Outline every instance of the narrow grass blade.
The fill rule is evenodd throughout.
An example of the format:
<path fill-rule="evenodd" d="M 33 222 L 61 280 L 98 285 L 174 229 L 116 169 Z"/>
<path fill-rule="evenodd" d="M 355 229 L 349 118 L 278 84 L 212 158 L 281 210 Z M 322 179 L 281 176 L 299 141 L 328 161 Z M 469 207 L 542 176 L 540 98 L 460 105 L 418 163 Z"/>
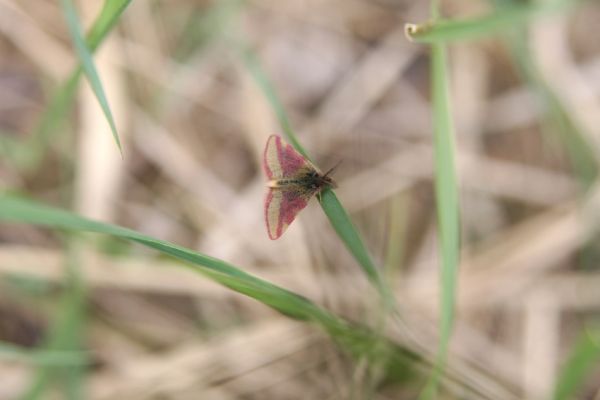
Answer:
<path fill-rule="evenodd" d="M 335 318 L 303 297 L 255 277 L 225 262 L 200 253 L 196 253 L 188 249 L 149 237 L 128 229 L 117 226 L 92 221 L 68 212 L 41 205 L 30 201 L 0 194 L 0 221 L 26 223 L 73 231 L 83 231 L 107 234 L 124 239 L 136 242 L 186 262 L 186 266 L 224 285 L 258 300 L 296 319 L 324 321 Z"/>
<path fill-rule="evenodd" d="M 454 132 L 449 100 L 446 64 L 446 48 L 442 45 L 432 45 L 432 67 L 434 130 L 435 176 L 436 205 L 438 214 L 438 220 L 441 245 L 442 265 L 442 350 L 446 350 L 452 328 L 454 311 L 454 303 L 458 263 L 459 259 L 459 240 L 460 236 L 458 198 L 458 188 L 454 158 Z"/>
<path fill-rule="evenodd" d="M 61 366 L 86 365 L 89 361 L 87 354 L 81 352 L 67 351 L 39 350 L 34 350 L 2 342 L 0 345 L 0 360 L 9 361 L 15 361 L 38 365 L 56 367 Z"/>
<path fill-rule="evenodd" d="M 86 292 L 79 271 L 79 264 L 77 254 L 77 245 L 74 238 L 68 238 L 68 258 L 65 268 L 65 276 L 66 289 L 62 296 L 60 310 L 58 316 L 53 322 L 49 335 L 46 339 L 45 349 L 40 351 L 53 352 L 69 352 L 75 354 L 86 355 L 83 351 L 83 334 L 86 304 Z M 76 364 L 58 366 L 54 365 L 41 365 L 28 389 L 22 398 L 28 400 L 39 399 L 45 392 L 49 384 L 57 378 L 64 388 L 65 398 L 76 400 L 82 398 L 83 381 L 85 374 L 85 362 Z"/>
<path fill-rule="evenodd" d="M 305 157 L 310 160 L 310 157 L 297 138 L 294 132 L 282 102 L 278 98 L 276 90 L 265 73 L 254 53 L 244 45 L 238 43 L 237 48 L 246 67 L 267 99 L 275 114 L 282 128 L 287 139 L 294 147 L 298 151 Z"/>
<path fill-rule="evenodd" d="M 84 39 L 82 30 L 73 4 L 71 0 L 61 0 L 63 10 L 74 46 L 84 72 L 99 103 L 110 127 L 114 138 L 122 155 L 122 149 L 115 122 L 102 84 L 93 60 L 92 54 Z"/>
<path fill-rule="evenodd" d="M 175 52 L 175 58 L 180 62 L 184 61 L 199 50 L 203 48 L 214 39 L 231 28 L 234 28 L 231 23 L 235 18 L 244 8 L 246 4 L 246 0 L 222 0 L 217 2 L 207 10 L 203 9 L 193 13 L 189 18 L 187 23 L 180 34 L 181 40 Z"/>
<path fill-rule="evenodd" d="M 34 169 L 39 163 L 50 142 L 50 137 L 59 131 L 59 124 L 64 121 L 64 117 L 73 100 L 83 70 L 79 65 L 73 71 L 65 83 L 60 86 L 51 97 L 49 104 L 44 111 L 39 122 L 33 132 L 30 139 L 21 146 L 15 146 L 13 150 L 19 153 L 17 160 L 24 162 L 19 167 L 29 170 Z M 100 13 L 94 22 L 87 36 L 86 43 L 92 53 L 97 49 L 118 21 L 123 12 L 132 0 L 106 0 Z"/>
<path fill-rule="evenodd" d="M 496 11 L 482 17 L 467 19 L 438 20 L 421 24 L 407 24 L 405 30 L 407 37 L 411 40 L 424 43 L 445 42 L 464 40 L 474 40 L 503 31 L 509 30 L 527 23 L 533 18 L 547 14 L 560 12 L 581 2 L 581 0 L 552 0 L 553 1 L 521 2 L 514 2 L 501 8 Z"/>
<path fill-rule="evenodd" d="M 585 378 L 591 374 L 593 370 L 597 367 L 600 360 L 600 329 L 597 328 L 584 333 L 579 339 L 572 351 L 567 361 L 562 368 L 557 381 L 553 397 L 554 400 L 565 400 L 577 398 L 577 391 L 584 382 Z"/>
<path fill-rule="evenodd" d="M 124 11 L 132 0 L 105 0 L 104 4 L 99 16 L 95 20 L 86 37 L 85 43 L 91 52 L 95 52 L 102 42 L 118 21 Z"/>
<path fill-rule="evenodd" d="M 56 322 L 56 327 L 48 347 L 68 351 L 82 351 L 84 347 L 85 325 L 87 310 L 87 289 L 81 275 L 80 244 L 76 237 L 66 237 L 68 258 L 65 267 L 66 282 L 68 290 L 63 294 L 60 317 Z M 61 367 L 62 384 L 66 399 L 77 400 L 83 398 L 85 378 L 88 370 L 82 365 Z M 49 373 L 55 373 L 55 369 L 49 369 Z"/>
<path fill-rule="evenodd" d="M 380 275 L 379 271 L 373 262 L 363 242 L 351 221 L 346 211 L 339 201 L 333 190 L 327 189 L 320 194 L 320 204 L 335 231 L 362 268 L 364 273 L 379 292 L 383 294 L 389 306 L 393 302 L 391 293 L 389 293 Z"/>
<path fill-rule="evenodd" d="M 388 219 L 389 223 L 386 248 L 386 254 L 384 266 L 385 275 L 387 280 L 396 282 L 399 274 L 404 254 L 407 241 L 406 232 L 408 213 L 407 194 L 401 193 L 390 198 L 389 207 L 389 215 Z"/>
<path fill-rule="evenodd" d="M 565 148 L 570 161 L 582 184 L 583 188 L 589 187 L 596 179 L 598 172 L 598 162 L 592 150 L 586 135 L 567 110 L 559 96 L 547 83 L 532 56 L 532 52 L 528 45 L 527 32 L 522 29 L 509 36 L 507 44 L 513 55 L 520 73 L 537 96 L 544 110 L 544 130 L 550 133 L 555 133 L 557 137 Z"/>
<path fill-rule="evenodd" d="M 453 326 L 457 275 L 459 259 L 459 240 L 460 234 L 458 200 L 458 189 L 454 158 L 454 134 L 448 90 L 446 50 L 444 44 L 432 44 L 431 49 L 431 70 L 435 171 L 435 186 L 436 206 L 438 218 L 438 236 L 440 244 L 441 270 L 441 291 L 440 304 L 441 314 L 439 347 L 436 367 L 427 386 L 422 394 L 421 398 L 430 399 L 435 397 L 439 380 L 444 371 Z"/>
<path fill-rule="evenodd" d="M 69 78 L 53 96 L 49 104 L 45 110 L 36 129 L 33 133 L 30 140 L 23 145 L 16 148 L 15 150 L 19 151 L 21 155 L 18 159 L 24 163 L 20 166 L 27 170 L 35 169 L 40 161 L 53 133 L 58 132 L 59 124 L 64 121 L 64 117 L 74 97 L 82 71 L 79 69 L 71 74 Z"/>
<path fill-rule="evenodd" d="M 91 232 L 105 234 L 138 243 L 185 262 L 182 265 L 242 294 L 253 298 L 292 318 L 315 323 L 330 335 L 338 344 L 355 357 L 361 357 L 375 342 L 385 347 L 388 364 L 386 368 L 390 374 L 399 374 L 408 379 L 412 373 L 412 364 L 424 362 L 418 355 L 380 336 L 371 330 L 361 325 L 351 324 L 321 308 L 302 296 L 253 276 L 221 260 L 163 241 L 152 238 L 122 227 L 93 221 L 68 212 L 16 197 L 0 194 L 0 221 L 31 224 L 75 232 Z"/>
<path fill-rule="evenodd" d="M 385 301 L 386 307 L 391 308 L 394 300 L 391 292 L 386 286 L 366 247 L 351 221 L 347 213 L 332 190 L 325 190 L 320 197 L 320 204 L 337 234 L 358 263 L 363 271 Z M 253 53 L 245 47 L 241 46 L 242 57 L 246 66 L 272 107 L 284 132 L 287 139 L 301 154 L 310 159 L 307 152 L 301 145 L 292 128 L 282 103 L 279 99 L 273 86 Z"/>

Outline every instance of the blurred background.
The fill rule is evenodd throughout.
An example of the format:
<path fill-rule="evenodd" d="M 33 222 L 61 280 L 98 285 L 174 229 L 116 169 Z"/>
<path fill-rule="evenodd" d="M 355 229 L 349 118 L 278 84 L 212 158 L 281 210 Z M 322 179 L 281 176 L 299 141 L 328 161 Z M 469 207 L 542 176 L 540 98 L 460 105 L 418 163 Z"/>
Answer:
<path fill-rule="evenodd" d="M 47 111 L 77 62 L 59 1 L 1 0 L 0 9 L 0 188 L 98 220 L 113 223 L 220 258 L 310 299 L 348 320 L 373 325 L 378 305 L 371 288 L 314 200 L 279 240 L 269 241 L 263 218 L 265 183 L 260 164 L 267 136 L 282 132 L 274 113 L 240 53 L 240 42 L 252 49 L 284 105 L 300 141 L 323 171 L 342 161 L 335 173 L 339 196 L 378 265 L 384 266 L 402 311 L 402 325 L 418 339 L 417 354 L 436 349 L 439 295 L 428 46 L 407 41 L 403 24 L 429 20 L 429 2 L 393 0 L 132 1 L 94 58 L 119 131 L 123 152 L 121 156 L 97 101 L 84 78 L 67 113 Z M 455 328 L 448 368 L 458 377 L 443 398 L 550 399 L 559 376 L 574 349 L 585 349 L 575 365 L 589 372 L 576 388 L 577 399 L 600 399 L 600 370 L 594 366 L 600 351 L 588 341 L 600 308 L 600 254 L 595 213 L 598 194 L 596 171 L 600 146 L 600 3 L 590 1 L 528 20 L 527 24 L 450 44 L 449 70 L 461 207 L 461 259 Z M 0 233 L 0 399 L 37 398 L 144 399 L 415 399 L 425 379 L 379 379 L 351 358 L 318 329 L 289 319 L 253 300 L 210 282 L 148 249 L 97 235 L 84 235 L 74 261 L 63 233 L 19 224 L 1 224 Z M 521 2 L 447 0 L 441 9 L 448 18 L 475 18 Z M 77 8 L 84 27 L 89 27 L 103 7 L 100 1 L 78 1 Z M 392 324 L 387 336 L 402 343 L 400 329 Z M 460 390 L 466 384 L 481 388 L 479 397 Z"/>

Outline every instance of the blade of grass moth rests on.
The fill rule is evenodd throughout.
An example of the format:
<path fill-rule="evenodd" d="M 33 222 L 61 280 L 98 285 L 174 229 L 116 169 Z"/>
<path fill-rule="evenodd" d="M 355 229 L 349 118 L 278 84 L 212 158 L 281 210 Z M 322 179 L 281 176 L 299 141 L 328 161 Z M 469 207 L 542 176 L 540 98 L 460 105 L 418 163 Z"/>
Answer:
<path fill-rule="evenodd" d="M 327 187 L 334 187 L 335 183 L 327 174 L 323 174 L 320 170 L 288 144 L 279 136 L 273 135 L 268 138 L 264 151 L 263 166 L 265 174 L 269 180 L 267 184 L 268 189 L 264 206 L 265 220 L 268 234 L 270 239 L 274 240 L 280 237 L 287 228 L 293 221 L 298 213 L 305 207 L 312 196 Z"/>

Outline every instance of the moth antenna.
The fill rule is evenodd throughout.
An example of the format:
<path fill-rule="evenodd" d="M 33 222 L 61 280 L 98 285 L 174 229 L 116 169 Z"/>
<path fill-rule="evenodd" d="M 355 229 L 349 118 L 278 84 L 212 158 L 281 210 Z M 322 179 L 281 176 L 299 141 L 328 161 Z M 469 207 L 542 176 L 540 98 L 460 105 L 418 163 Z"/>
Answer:
<path fill-rule="evenodd" d="M 336 168 L 341 164 L 343 160 L 341 160 L 339 161 L 322 176 L 327 177 L 332 173 L 333 173 Z"/>

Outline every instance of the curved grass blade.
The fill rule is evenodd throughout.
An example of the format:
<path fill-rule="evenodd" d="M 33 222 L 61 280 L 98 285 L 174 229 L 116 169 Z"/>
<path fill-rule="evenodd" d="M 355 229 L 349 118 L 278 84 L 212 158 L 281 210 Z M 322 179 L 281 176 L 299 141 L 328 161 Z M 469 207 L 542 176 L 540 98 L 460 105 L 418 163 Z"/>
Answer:
<path fill-rule="evenodd" d="M 512 53 L 519 71 L 536 95 L 544 110 L 543 121 L 544 131 L 555 134 L 565 148 L 571 164 L 579 179 L 583 189 L 589 188 L 595 181 L 598 174 L 598 162 L 589 139 L 591 133 L 586 133 L 569 112 L 560 96 L 547 82 L 532 55 L 532 50 L 528 47 L 527 32 L 522 29 L 515 32 L 507 38 L 506 43 Z"/>
<path fill-rule="evenodd" d="M 96 51 L 107 35 L 118 21 L 123 12 L 131 2 L 131 0 L 105 0 L 102 10 L 90 29 L 86 37 L 85 43 L 92 53 Z"/>
<path fill-rule="evenodd" d="M 532 19 L 547 14 L 560 12 L 578 4 L 582 0 L 555 0 L 551 1 L 525 2 L 512 3 L 503 7 L 492 13 L 481 17 L 468 19 L 437 20 L 420 24 L 407 24 L 405 30 L 407 37 L 411 40 L 423 43 L 445 42 L 465 40 L 474 40 L 519 26 L 523 26 Z"/>
<path fill-rule="evenodd" d="M 84 39 L 81 27 L 73 4 L 71 0 L 61 0 L 63 10 L 74 46 L 84 72 L 108 122 L 114 138 L 119 150 L 122 155 L 122 149 L 115 122 L 105 93 L 96 68 L 93 59 L 91 52 Z"/>
<path fill-rule="evenodd" d="M 18 161 L 22 161 L 21 167 L 25 169 L 34 169 L 40 161 L 47 147 L 52 134 L 59 131 L 58 127 L 72 102 L 82 73 L 82 66 L 77 66 L 69 76 L 65 83 L 61 85 L 51 98 L 29 140 L 20 146 L 15 146 L 14 150 L 19 152 Z M 86 42 L 88 48 L 91 52 L 95 52 L 118 21 L 123 12 L 132 0 L 106 0 L 101 11 L 89 31 Z"/>
<path fill-rule="evenodd" d="M 275 114 L 280 124 L 289 143 L 291 143 L 295 149 L 307 159 L 312 160 L 297 138 L 292 128 L 284 107 L 277 95 L 274 87 L 268 78 L 261 66 L 255 55 L 251 50 L 239 43 L 237 43 L 238 50 L 246 67 L 267 99 Z"/>
<path fill-rule="evenodd" d="M 353 355 L 360 355 L 373 341 L 384 342 L 393 364 L 390 368 L 399 368 L 406 372 L 410 368 L 407 362 L 423 362 L 418 355 L 381 337 L 364 326 L 351 324 L 321 308 L 304 297 L 295 293 L 253 276 L 221 260 L 163 241 L 139 233 L 129 229 L 114 225 L 106 224 L 87 219 L 72 213 L 13 196 L 0 194 L 0 221 L 30 224 L 75 232 L 89 232 L 100 233 L 135 242 L 154 249 L 168 256 L 184 261 L 182 265 L 242 294 L 249 296 L 292 318 L 316 323 L 332 336 L 331 337 Z"/>
<path fill-rule="evenodd" d="M 344 244 L 362 268 L 368 278 L 382 296 L 384 300 L 387 309 L 393 309 L 393 295 L 390 290 L 384 282 L 378 269 L 372 260 L 362 240 L 344 208 L 339 201 L 333 190 L 329 189 L 325 189 L 319 197 L 320 204 L 324 212 L 328 218 L 332 226 Z"/>
<path fill-rule="evenodd" d="M 96 222 L 65 211 L 49 207 L 30 201 L 5 195 L 0 195 L 0 221 L 25 223 L 44 226 L 72 231 L 83 231 L 107 234 L 124 239 L 136 242 L 186 262 L 186 266 L 230 288 L 254 298 L 291 317 L 303 320 L 313 320 L 330 326 L 337 318 L 319 308 L 307 299 L 301 296 L 253 276 L 221 260 L 216 259 L 167 242 L 161 241 L 122 227 Z"/>

